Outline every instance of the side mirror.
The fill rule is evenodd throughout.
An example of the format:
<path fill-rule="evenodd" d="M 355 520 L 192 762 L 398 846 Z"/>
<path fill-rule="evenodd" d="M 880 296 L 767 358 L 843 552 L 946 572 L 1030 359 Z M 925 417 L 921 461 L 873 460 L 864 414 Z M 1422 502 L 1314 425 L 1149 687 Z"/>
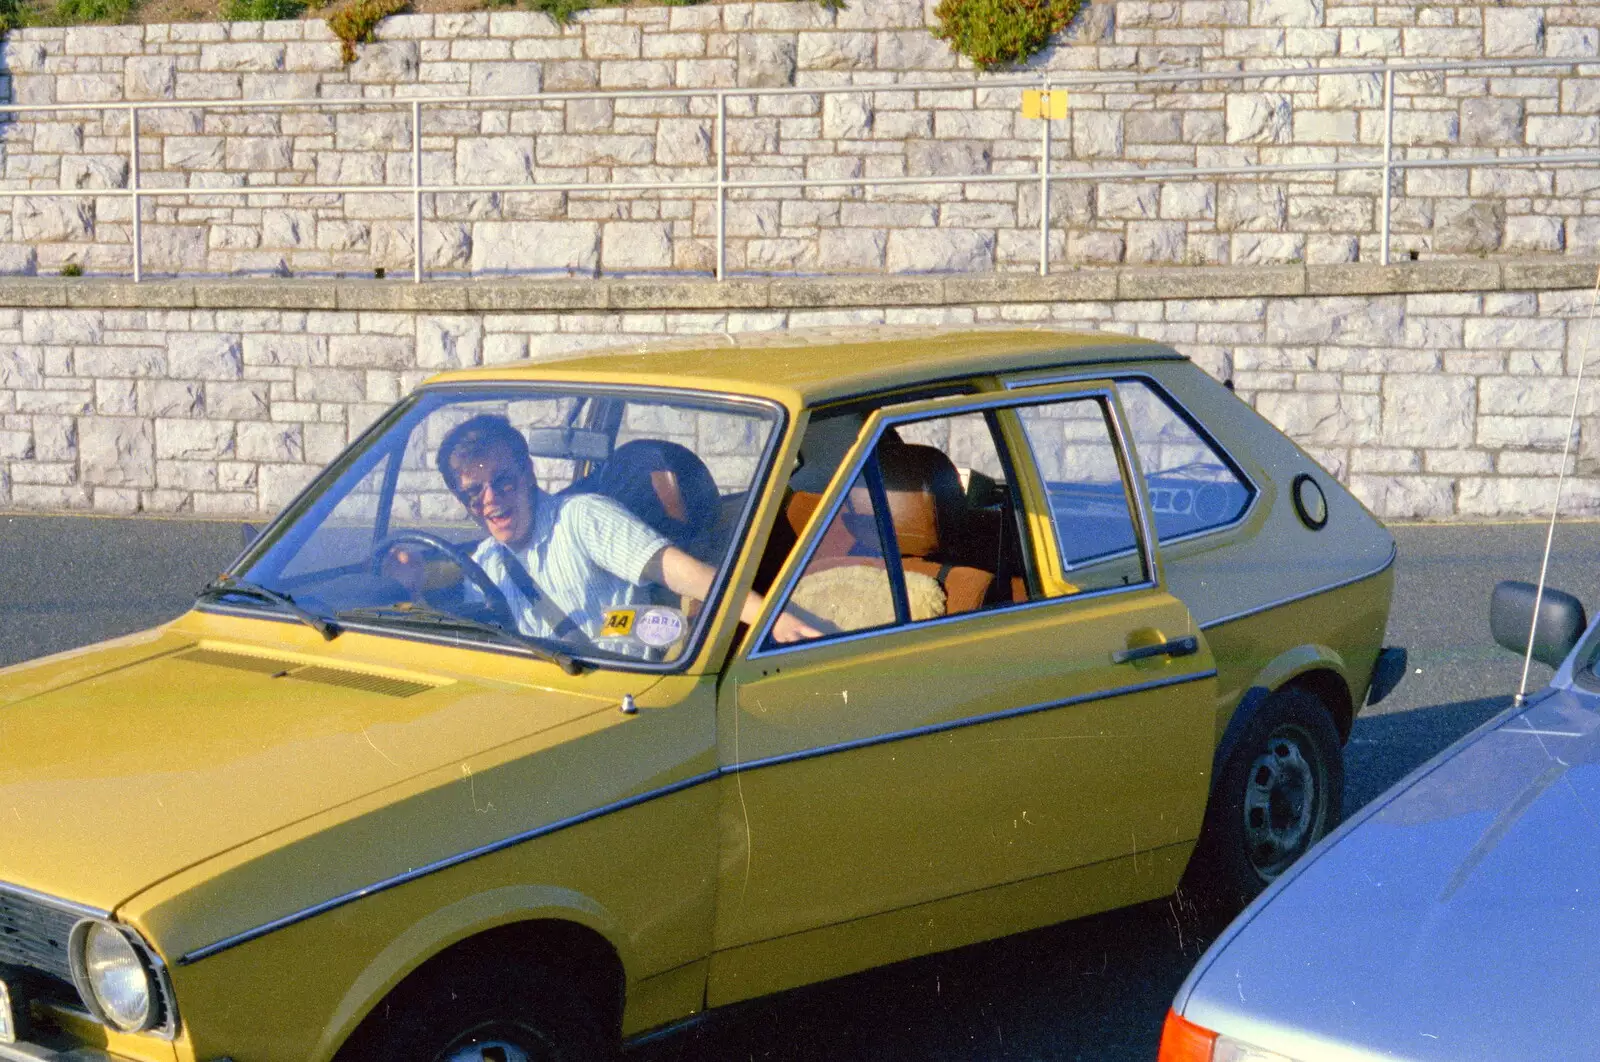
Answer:
<path fill-rule="evenodd" d="M 1554 668 L 1559 666 L 1577 643 L 1587 627 L 1587 618 L 1581 601 L 1572 595 L 1546 586 L 1540 601 L 1538 624 L 1534 631 L 1533 658 Z M 1493 638 L 1500 645 L 1521 655 L 1528 651 L 1528 637 L 1533 624 L 1534 603 L 1538 592 L 1535 584 L 1519 581 L 1502 581 L 1495 586 L 1490 605 L 1490 625 Z"/>

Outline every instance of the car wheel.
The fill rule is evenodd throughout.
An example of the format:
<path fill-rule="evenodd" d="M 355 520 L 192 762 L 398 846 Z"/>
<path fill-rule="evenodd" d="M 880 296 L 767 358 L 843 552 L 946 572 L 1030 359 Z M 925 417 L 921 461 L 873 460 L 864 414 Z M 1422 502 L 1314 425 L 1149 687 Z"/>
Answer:
<path fill-rule="evenodd" d="M 1214 782 L 1201 837 L 1186 882 L 1195 893 L 1232 911 L 1242 907 L 1339 823 L 1343 791 L 1343 765 L 1340 740 L 1329 711 L 1315 694 L 1292 686 L 1270 696 L 1247 725 Z"/>
<path fill-rule="evenodd" d="M 497 971 L 495 976 L 463 971 L 436 974 L 403 989 L 379 1007 L 363 1031 L 341 1056 L 378 1062 L 588 1062 L 615 1058 L 619 1047 L 592 1006 L 557 978 L 524 968 Z"/>

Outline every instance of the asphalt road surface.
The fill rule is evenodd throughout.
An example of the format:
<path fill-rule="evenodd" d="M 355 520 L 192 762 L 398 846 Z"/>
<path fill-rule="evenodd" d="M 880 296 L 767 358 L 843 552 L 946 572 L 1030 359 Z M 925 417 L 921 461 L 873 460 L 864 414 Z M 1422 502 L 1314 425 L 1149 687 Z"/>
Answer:
<path fill-rule="evenodd" d="M 677 1062 L 842 1062 L 899 1060 L 1091 1060 L 1153 1062 L 1162 1016 L 1174 991 L 1213 933 L 1163 901 L 851 977 L 751 1005 L 655 1046 L 652 1055 Z M 1545 530 L 1543 524 L 1400 526 L 1396 591 L 1387 642 L 1409 648 L 1411 673 L 1387 701 L 1361 714 L 1347 749 L 1346 815 L 1368 802 L 1421 762 L 1506 706 L 1519 681 L 1522 662 L 1489 641 L 1486 609 L 1492 585 L 1501 578 L 1536 579 Z M 0 516 L 0 666 L 161 622 L 181 612 L 199 587 L 226 566 L 242 544 L 239 525 L 196 521 Z M 1570 523 L 1558 527 L 1550 582 L 1600 607 L 1600 524 Z M 1550 671 L 1535 663 L 1529 688 L 1541 686 Z"/>

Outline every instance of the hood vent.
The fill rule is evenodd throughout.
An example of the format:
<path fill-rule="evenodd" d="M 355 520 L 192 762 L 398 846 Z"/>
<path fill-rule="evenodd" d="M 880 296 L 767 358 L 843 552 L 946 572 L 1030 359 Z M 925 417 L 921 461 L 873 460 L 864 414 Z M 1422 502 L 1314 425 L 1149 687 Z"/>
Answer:
<path fill-rule="evenodd" d="M 181 660 L 235 669 L 268 676 L 336 686 L 392 697 L 409 697 L 436 687 L 426 683 L 319 665 L 304 665 L 291 661 L 205 648 L 196 648 L 175 657 Z"/>
<path fill-rule="evenodd" d="M 295 662 L 205 648 L 197 648 L 178 655 L 178 659 L 199 663 L 276 676 L 286 674 L 297 666 Z"/>

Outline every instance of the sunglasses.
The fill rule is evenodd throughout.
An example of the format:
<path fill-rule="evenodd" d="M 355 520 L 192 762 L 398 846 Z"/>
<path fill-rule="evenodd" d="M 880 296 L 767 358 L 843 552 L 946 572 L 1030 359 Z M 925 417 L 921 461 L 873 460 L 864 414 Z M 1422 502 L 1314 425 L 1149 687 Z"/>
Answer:
<path fill-rule="evenodd" d="M 522 476 L 514 470 L 507 470 L 496 475 L 486 484 L 481 483 L 459 488 L 456 492 L 459 499 L 470 509 L 477 509 L 483 505 L 486 488 L 491 488 L 497 498 L 517 490 L 522 485 Z"/>

